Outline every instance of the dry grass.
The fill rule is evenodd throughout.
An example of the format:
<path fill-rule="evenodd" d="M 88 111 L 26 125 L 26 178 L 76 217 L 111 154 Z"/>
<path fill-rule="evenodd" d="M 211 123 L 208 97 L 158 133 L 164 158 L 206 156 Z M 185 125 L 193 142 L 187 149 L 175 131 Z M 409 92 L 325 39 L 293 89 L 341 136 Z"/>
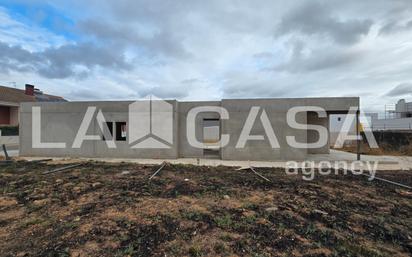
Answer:
<path fill-rule="evenodd" d="M 379 148 L 370 148 L 368 144 L 362 144 L 360 150 L 361 154 L 372 155 L 381 155 L 402 156 L 412 156 L 412 145 L 402 146 L 398 149 L 393 149 L 390 145 L 384 144 L 379 145 Z M 353 153 L 357 153 L 357 149 L 356 145 L 349 145 L 337 150 L 341 150 Z"/>
<path fill-rule="evenodd" d="M 147 179 L 157 167 L 131 164 L 89 163 L 69 171 L 47 175 L 40 173 L 65 164 L 29 164 L 23 161 L 0 168 L 0 252 L 2 256 L 216 256 L 408 256 L 412 253 L 412 197 L 410 192 L 377 181 L 369 182 L 363 177 L 350 175 L 320 177 L 313 181 L 303 181 L 300 176 L 286 176 L 283 169 L 259 169 L 271 182 L 264 181 L 249 171 L 238 171 L 229 167 L 201 167 L 177 165 L 165 167 L 151 182 Z M 411 173 L 403 171 L 381 172 L 379 176 L 412 185 Z"/>

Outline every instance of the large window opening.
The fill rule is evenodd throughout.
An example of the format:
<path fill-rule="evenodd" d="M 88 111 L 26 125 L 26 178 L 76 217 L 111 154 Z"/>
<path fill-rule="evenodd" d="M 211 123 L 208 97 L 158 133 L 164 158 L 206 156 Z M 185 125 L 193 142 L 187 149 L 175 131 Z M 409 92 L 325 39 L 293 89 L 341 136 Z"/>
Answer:
<path fill-rule="evenodd" d="M 103 141 L 112 140 L 114 139 L 116 141 L 126 141 L 127 137 L 127 123 L 125 122 L 107 122 L 105 123 L 109 131 L 102 133 L 102 139 Z M 105 134 L 107 137 L 106 139 Z M 110 134 L 106 134 L 107 133 L 108 133 Z"/>

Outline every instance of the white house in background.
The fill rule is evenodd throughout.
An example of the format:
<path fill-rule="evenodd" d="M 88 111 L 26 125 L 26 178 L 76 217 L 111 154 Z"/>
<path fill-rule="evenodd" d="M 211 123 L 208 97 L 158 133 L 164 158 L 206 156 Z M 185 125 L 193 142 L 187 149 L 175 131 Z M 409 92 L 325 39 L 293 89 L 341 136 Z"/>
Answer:
<path fill-rule="evenodd" d="M 361 114 L 360 121 L 363 129 L 369 128 L 374 131 L 405 131 L 412 132 L 412 102 L 408 102 L 404 99 L 400 99 L 396 104 L 392 105 L 385 105 L 385 119 L 379 119 L 377 113 L 368 113 L 363 116 Z M 343 123 L 347 115 L 345 114 L 340 114 L 336 115 L 330 115 L 330 144 L 333 145 L 336 141 L 337 136 L 338 132 L 342 130 Z M 349 132 L 355 134 L 356 132 L 356 126 L 354 122 L 350 127 Z"/>
<path fill-rule="evenodd" d="M 396 103 L 393 109 L 386 110 L 386 119 L 376 119 L 378 118 L 372 120 L 372 130 L 378 131 L 379 130 L 384 130 L 407 131 L 412 131 L 412 102 L 406 102 L 405 99 L 401 99 Z"/>
<path fill-rule="evenodd" d="M 412 118 L 412 102 L 406 102 L 405 99 L 402 99 L 398 101 L 398 102 L 395 106 L 395 112 L 397 117 L 395 118 Z"/>

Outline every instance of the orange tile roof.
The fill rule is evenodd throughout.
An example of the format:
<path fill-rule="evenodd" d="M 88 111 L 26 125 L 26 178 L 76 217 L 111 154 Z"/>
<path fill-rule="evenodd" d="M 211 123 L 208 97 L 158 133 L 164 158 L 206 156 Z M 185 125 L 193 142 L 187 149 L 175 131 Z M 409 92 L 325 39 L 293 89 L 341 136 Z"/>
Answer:
<path fill-rule="evenodd" d="M 33 102 L 40 101 L 34 96 L 26 95 L 24 90 L 12 88 L 8 87 L 0 86 L 0 101 L 7 102 L 17 103 L 26 102 Z M 43 94 L 42 96 L 46 97 L 48 101 L 65 101 L 63 97 L 53 95 Z"/>
<path fill-rule="evenodd" d="M 0 87 L 0 101 L 17 103 L 24 102 L 32 102 L 36 101 L 35 97 L 33 96 L 26 95 L 24 90 L 17 89 L 1 86 Z"/>

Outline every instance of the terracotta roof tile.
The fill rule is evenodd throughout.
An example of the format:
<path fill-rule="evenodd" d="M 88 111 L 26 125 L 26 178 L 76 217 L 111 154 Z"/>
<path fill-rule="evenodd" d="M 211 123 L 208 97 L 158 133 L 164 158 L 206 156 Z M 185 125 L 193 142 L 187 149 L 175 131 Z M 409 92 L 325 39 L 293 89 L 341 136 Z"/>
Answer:
<path fill-rule="evenodd" d="M 17 89 L 8 87 L 0 86 L 0 101 L 7 102 L 19 103 L 24 102 L 29 102 L 44 101 L 39 99 L 34 96 L 30 96 L 25 94 L 25 90 Z M 45 101 L 66 101 L 62 97 L 45 94 L 41 95 L 44 96 L 41 98 L 45 98 Z"/>
<path fill-rule="evenodd" d="M 22 102 L 32 102 L 36 101 L 34 96 L 32 96 L 26 95 L 24 90 L 17 89 L 1 86 L 0 87 L 0 101 L 9 102 L 19 103 Z"/>

